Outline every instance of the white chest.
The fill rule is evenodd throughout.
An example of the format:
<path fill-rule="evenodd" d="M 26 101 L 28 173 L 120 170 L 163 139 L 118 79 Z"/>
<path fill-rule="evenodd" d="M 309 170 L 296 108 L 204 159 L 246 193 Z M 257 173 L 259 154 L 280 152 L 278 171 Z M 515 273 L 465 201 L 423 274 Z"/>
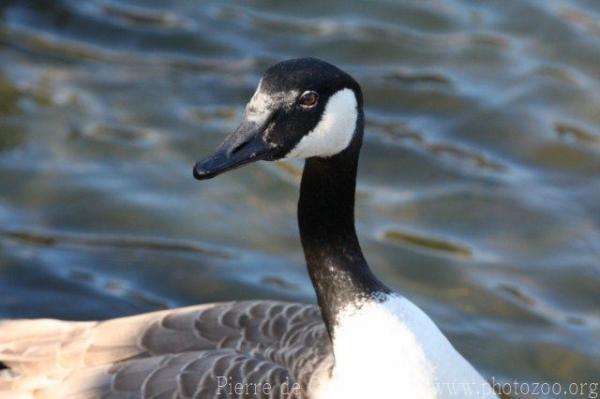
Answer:
<path fill-rule="evenodd" d="M 383 303 L 365 303 L 359 308 L 354 307 L 346 309 L 338 319 L 334 341 L 335 367 L 331 381 L 324 385 L 318 394 L 317 399 L 343 398 L 347 399 L 371 397 L 435 399 L 456 397 L 467 398 L 495 398 L 487 384 L 473 368 L 453 347 L 427 315 L 409 301 L 401 297 L 393 296 Z M 451 384 L 467 383 L 473 386 L 458 392 L 454 392 L 458 389 Z"/>

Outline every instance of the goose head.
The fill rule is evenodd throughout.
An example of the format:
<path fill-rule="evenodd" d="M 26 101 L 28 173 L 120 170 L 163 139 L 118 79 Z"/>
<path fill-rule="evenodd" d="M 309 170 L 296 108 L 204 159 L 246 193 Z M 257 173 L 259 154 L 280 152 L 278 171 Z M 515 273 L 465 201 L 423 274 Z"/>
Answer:
<path fill-rule="evenodd" d="M 281 62 L 270 67 L 263 75 L 254 94 L 246 106 L 244 116 L 238 128 L 226 138 L 213 154 L 196 164 L 193 171 L 194 177 L 200 180 L 211 178 L 225 172 L 258 160 L 303 159 L 317 157 L 328 158 L 360 145 L 362 130 L 358 128 L 362 123 L 362 95 L 359 84 L 349 75 L 333 65 L 314 58 L 300 58 Z"/>

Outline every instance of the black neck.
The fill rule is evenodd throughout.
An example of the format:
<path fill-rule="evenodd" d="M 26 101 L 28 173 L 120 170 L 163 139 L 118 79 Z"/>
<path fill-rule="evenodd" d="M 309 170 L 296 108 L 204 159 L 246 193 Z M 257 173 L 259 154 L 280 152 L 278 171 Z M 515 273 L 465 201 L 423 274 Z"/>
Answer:
<path fill-rule="evenodd" d="M 388 289 L 377 280 L 370 270 L 361 250 L 354 226 L 354 206 L 356 179 L 359 153 L 362 140 L 363 126 L 362 115 L 360 115 L 353 140 L 350 146 L 341 153 L 329 158 L 311 158 L 306 160 L 301 183 L 298 212 L 300 235 L 309 272 L 330 337 L 333 338 L 336 316 L 348 303 L 355 303 L 368 298 L 379 299 L 381 293 L 389 293 Z"/>

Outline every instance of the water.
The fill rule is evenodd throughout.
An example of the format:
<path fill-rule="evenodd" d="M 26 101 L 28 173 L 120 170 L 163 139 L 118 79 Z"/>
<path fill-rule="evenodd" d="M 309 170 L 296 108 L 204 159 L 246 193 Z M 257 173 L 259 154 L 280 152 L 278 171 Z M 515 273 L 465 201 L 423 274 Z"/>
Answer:
<path fill-rule="evenodd" d="M 231 2 L 67 0 L 61 1 L 2 1 L 0 9 L 0 317 L 56 317 L 72 319 L 99 319 L 188 304 L 246 298 L 275 298 L 298 301 L 314 301 L 297 236 L 295 209 L 301 163 L 260 163 L 201 184 L 190 177 L 193 162 L 209 152 L 234 127 L 263 70 L 275 61 L 302 55 L 322 57 L 349 71 L 361 82 L 366 96 L 367 134 L 360 168 L 357 219 L 360 238 L 370 263 L 381 278 L 424 308 L 468 358 L 486 375 L 498 381 L 597 382 L 600 375 L 600 3 L 595 0 L 490 2 L 447 0 L 400 2 L 281 2 L 275 1 Z"/>

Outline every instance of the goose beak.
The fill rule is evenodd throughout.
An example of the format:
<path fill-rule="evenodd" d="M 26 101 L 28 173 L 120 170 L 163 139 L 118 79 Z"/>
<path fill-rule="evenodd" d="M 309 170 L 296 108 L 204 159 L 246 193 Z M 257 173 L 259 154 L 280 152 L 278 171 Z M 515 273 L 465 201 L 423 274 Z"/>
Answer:
<path fill-rule="evenodd" d="M 193 170 L 194 177 L 199 180 L 206 180 L 228 171 L 252 162 L 268 158 L 274 147 L 263 140 L 264 127 L 253 121 L 245 119 L 235 131 L 229 135 L 213 154 L 203 160 L 196 163 Z"/>

